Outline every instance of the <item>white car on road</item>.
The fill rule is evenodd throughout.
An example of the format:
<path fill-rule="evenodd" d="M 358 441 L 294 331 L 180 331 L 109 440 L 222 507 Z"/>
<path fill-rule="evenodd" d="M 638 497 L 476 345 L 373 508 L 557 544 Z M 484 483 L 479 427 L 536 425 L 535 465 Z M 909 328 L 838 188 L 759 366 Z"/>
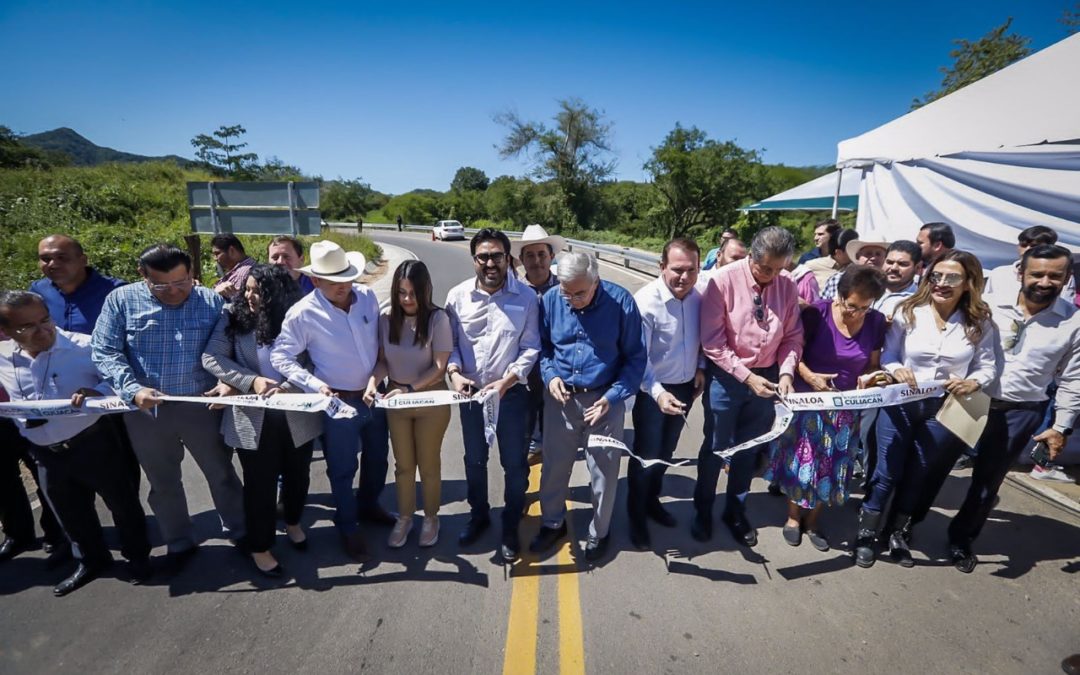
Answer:
<path fill-rule="evenodd" d="M 465 233 L 463 225 L 459 221 L 453 220 L 441 220 L 436 222 L 433 228 L 433 238 L 440 240 L 454 239 L 465 240 Z"/>

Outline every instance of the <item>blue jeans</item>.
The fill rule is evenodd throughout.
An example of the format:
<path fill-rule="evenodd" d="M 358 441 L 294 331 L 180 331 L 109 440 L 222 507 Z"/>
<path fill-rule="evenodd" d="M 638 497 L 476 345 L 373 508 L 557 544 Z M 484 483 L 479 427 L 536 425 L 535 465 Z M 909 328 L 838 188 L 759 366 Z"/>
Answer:
<path fill-rule="evenodd" d="M 504 534 L 515 533 L 523 514 L 528 480 L 528 441 L 531 430 L 527 428 L 528 391 L 524 385 L 516 384 L 500 400 L 496 432 L 501 465 L 504 471 L 504 508 L 502 520 Z M 468 501 L 473 518 L 487 518 L 490 508 L 488 497 L 488 469 L 489 447 L 484 434 L 482 405 L 474 403 L 464 403 L 460 407 Z"/>
<path fill-rule="evenodd" d="M 385 409 L 369 408 L 359 396 L 343 398 L 357 409 L 359 415 L 350 419 L 326 419 L 324 425 L 323 444 L 326 469 L 336 510 L 333 521 L 341 534 L 348 535 L 359 530 L 358 520 L 362 514 L 372 513 L 378 509 L 378 499 L 386 483 L 389 447 L 388 428 Z M 359 468 L 360 473 L 359 490 L 354 497 L 353 482 Z"/>
<path fill-rule="evenodd" d="M 682 430 L 686 423 L 682 415 L 669 415 L 662 412 L 654 399 L 646 392 L 638 391 L 632 413 L 634 432 L 634 453 L 646 459 L 661 459 L 670 461 L 676 448 Z M 658 464 L 645 469 L 637 460 L 628 459 L 628 489 L 627 505 L 631 521 L 643 524 L 649 506 L 659 502 L 666 466 Z M 693 381 L 681 384 L 663 385 L 669 393 L 686 405 L 687 412 L 691 409 L 693 401 Z"/>
<path fill-rule="evenodd" d="M 880 513 L 885 509 L 891 495 L 895 492 L 892 513 L 915 517 L 916 523 L 925 516 L 949 473 L 965 446 L 958 438 L 942 426 L 934 417 L 944 403 L 944 398 L 933 398 L 884 408 L 879 415 L 876 429 L 877 441 L 877 462 L 863 508 L 869 512 Z"/>
<path fill-rule="evenodd" d="M 717 482 L 725 461 L 713 453 L 757 437 L 769 430 L 775 418 L 775 401 L 755 395 L 748 386 L 711 362 L 708 365 L 703 403 L 705 412 L 704 439 L 698 458 L 698 476 L 694 492 L 694 504 L 698 517 L 711 521 L 712 507 L 715 501 Z M 744 515 L 745 507 L 739 496 L 749 491 L 762 447 L 741 451 L 730 458 L 730 471 L 727 481 L 725 516 L 732 517 Z M 774 382 L 778 381 L 778 366 L 755 368 L 753 372 Z"/>

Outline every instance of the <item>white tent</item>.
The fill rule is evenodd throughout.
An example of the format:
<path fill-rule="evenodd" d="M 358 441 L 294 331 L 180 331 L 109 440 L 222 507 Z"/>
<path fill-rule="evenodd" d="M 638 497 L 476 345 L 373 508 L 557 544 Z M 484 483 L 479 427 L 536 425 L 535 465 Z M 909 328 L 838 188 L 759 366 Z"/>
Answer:
<path fill-rule="evenodd" d="M 1043 224 L 1059 232 L 1060 243 L 1080 252 L 1080 34 L 1070 37 L 981 80 L 880 127 L 838 144 L 837 166 L 844 172 L 862 172 L 856 229 L 864 236 L 914 239 L 922 223 L 942 221 L 952 224 L 960 247 L 978 255 L 987 268 L 1015 259 L 1016 235 L 1027 226 Z"/>
<path fill-rule="evenodd" d="M 832 210 L 835 204 L 837 210 L 844 211 L 857 210 L 860 185 L 860 173 L 856 171 L 845 172 L 842 176 L 836 171 L 817 178 L 753 204 L 743 207 L 739 211 L 790 210 Z"/>

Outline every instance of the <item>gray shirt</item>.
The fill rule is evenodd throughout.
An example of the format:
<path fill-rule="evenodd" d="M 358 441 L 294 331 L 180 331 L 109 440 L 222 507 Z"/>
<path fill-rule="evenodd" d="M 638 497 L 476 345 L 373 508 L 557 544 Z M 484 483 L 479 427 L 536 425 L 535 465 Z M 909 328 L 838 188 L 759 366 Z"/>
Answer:
<path fill-rule="evenodd" d="M 389 309 L 385 309 L 379 318 L 379 338 L 384 360 L 387 366 L 390 380 L 395 383 L 406 385 L 416 385 L 421 375 L 431 367 L 434 362 L 434 352 L 449 352 L 453 351 L 453 337 L 449 317 L 444 310 L 438 309 L 430 317 L 429 341 L 425 344 L 415 344 L 416 328 L 416 317 L 404 317 L 398 344 L 391 344 L 389 333 Z"/>

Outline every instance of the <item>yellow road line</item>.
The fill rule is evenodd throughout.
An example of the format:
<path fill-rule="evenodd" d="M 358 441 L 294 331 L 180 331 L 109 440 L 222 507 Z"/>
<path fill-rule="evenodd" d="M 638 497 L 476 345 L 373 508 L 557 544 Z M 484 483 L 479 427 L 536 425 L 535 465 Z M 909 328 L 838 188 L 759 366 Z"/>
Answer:
<path fill-rule="evenodd" d="M 512 577 L 512 593 L 504 655 L 503 675 L 531 675 L 535 673 L 536 667 L 540 577 L 537 573 Z M 530 467 L 528 492 L 535 493 L 539 491 L 540 473 L 540 466 Z M 528 508 L 528 514 L 532 516 L 540 516 L 539 501 L 534 501 Z"/>
<path fill-rule="evenodd" d="M 585 671 L 584 662 L 583 627 L 579 590 L 578 571 L 558 574 L 559 639 L 560 657 L 560 675 L 583 675 Z M 570 545 L 568 541 L 560 547 L 556 560 L 559 566 L 574 564 L 570 551 Z"/>

